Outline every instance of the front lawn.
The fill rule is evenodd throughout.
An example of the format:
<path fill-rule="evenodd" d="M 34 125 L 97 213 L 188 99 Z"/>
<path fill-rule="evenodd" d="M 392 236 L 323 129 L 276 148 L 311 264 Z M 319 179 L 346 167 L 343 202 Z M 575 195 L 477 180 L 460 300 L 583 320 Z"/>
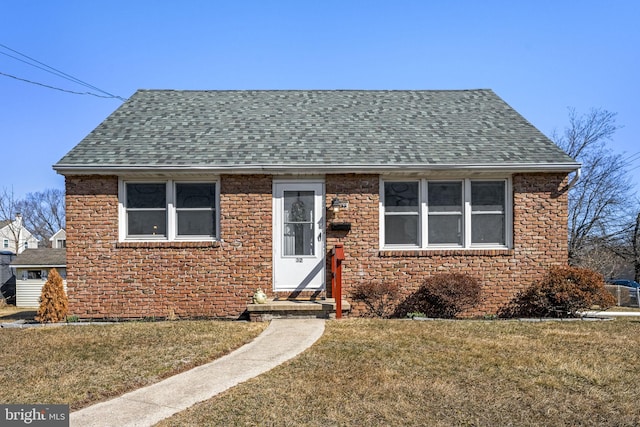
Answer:
<path fill-rule="evenodd" d="M 2 383 L 0 390 L 0 403 L 68 403 L 73 410 L 151 383 L 220 357 L 256 337 L 268 325 L 263 323 L 212 321 L 178 321 L 174 322 L 132 322 L 116 324 L 82 326 L 78 325 L 20 329 L 0 329 L 0 376 Z"/>
<path fill-rule="evenodd" d="M 640 321 L 632 319 L 605 321 L 522 322 L 514 321 L 421 321 L 348 319 L 328 322 L 325 333 L 316 344 L 297 358 L 266 373 L 160 423 L 161 426 L 245 425 L 372 426 L 410 425 L 415 426 L 561 426 L 574 425 L 625 426 L 640 425 L 640 412 L 638 408 L 638 389 L 640 382 Z"/>

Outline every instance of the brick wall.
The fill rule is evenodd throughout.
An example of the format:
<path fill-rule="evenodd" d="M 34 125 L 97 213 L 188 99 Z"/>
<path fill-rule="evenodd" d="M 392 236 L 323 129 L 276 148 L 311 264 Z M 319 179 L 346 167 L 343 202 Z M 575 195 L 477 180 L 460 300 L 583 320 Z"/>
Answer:
<path fill-rule="evenodd" d="M 70 176 L 66 178 L 67 228 L 67 281 L 71 313 L 82 317 L 105 318 L 177 317 L 223 317 L 236 318 L 243 313 L 256 288 L 261 287 L 271 296 L 272 264 L 272 178 L 266 175 L 237 176 L 227 175 L 221 177 L 220 213 L 222 242 L 208 243 L 178 242 L 118 243 L 118 179 L 114 176 Z M 352 229 L 348 232 L 327 230 L 327 249 L 338 243 L 344 243 L 346 260 L 343 264 L 343 284 L 347 298 L 355 284 L 366 281 L 398 281 L 406 294 L 416 289 L 425 278 L 437 272 L 452 271 L 474 274 L 482 280 L 484 303 L 474 314 L 494 313 L 520 290 L 542 275 L 548 266 L 567 263 L 567 197 L 559 190 L 565 183 L 565 174 L 522 174 L 513 176 L 514 206 L 514 249 L 499 251 L 379 251 L 379 180 L 377 175 L 358 175 L 342 174 L 326 176 L 326 206 L 337 196 L 350 202 L 349 209 L 337 213 L 327 212 L 328 222 L 351 221 Z M 361 309 L 356 303 L 354 315 Z"/>
<path fill-rule="evenodd" d="M 512 250 L 480 250 L 476 251 L 448 250 L 412 251 L 379 251 L 379 180 L 377 175 L 335 175 L 326 177 L 326 193 L 327 205 L 336 195 L 349 201 L 349 209 L 334 214 L 329 212 L 329 222 L 350 221 L 353 229 L 348 233 L 327 231 L 327 248 L 341 242 L 344 246 L 343 279 L 344 294 L 348 299 L 354 286 L 363 282 L 399 282 L 405 295 L 415 290 L 428 276 L 441 272 L 456 272 L 473 274 L 483 282 L 483 301 L 480 307 L 467 315 L 492 314 L 514 297 L 517 292 L 541 277 L 549 266 L 567 264 L 567 195 L 559 190 L 566 184 L 566 174 L 521 174 L 513 176 L 513 196 L 514 246 Z M 355 316 L 362 310 L 362 306 L 351 301 Z"/>
<path fill-rule="evenodd" d="M 271 256 L 271 177 L 267 176 L 221 176 L 221 243 L 165 242 L 143 243 L 118 243 L 118 177 L 71 176 L 66 178 L 68 290 L 71 314 L 94 318 L 187 317 L 225 317 L 236 318 L 243 313 L 257 287 L 270 288 L 272 275 Z"/>

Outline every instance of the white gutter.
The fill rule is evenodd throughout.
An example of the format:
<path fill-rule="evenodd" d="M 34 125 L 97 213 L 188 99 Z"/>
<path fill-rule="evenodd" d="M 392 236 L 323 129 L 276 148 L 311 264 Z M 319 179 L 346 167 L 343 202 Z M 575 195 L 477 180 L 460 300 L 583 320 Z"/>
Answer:
<path fill-rule="evenodd" d="M 318 165 L 308 164 L 241 165 L 219 166 L 194 166 L 172 165 L 161 166 L 139 165 L 114 165 L 88 166 L 68 165 L 60 164 L 53 167 L 56 172 L 62 175 L 85 175 L 89 174 L 106 175 L 113 175 L 150 172 L 161 173 L 212 173 L 216 174 L 279 173 L 358 173 L 387 172 L 420 173 L 431 171 L 461 170 L 483 172 L 570 172 L 579 170 L 581 165 L 577 163 L 556 163 L 550 164 L 524 163 L 502 163 L 500 164 L 439 164 L 435 165 L 423 164 L 400 164 L 390 165 L 368 164 L 356 164 L 338 165 L 322 164 Z"/>
<path fill-rule="evenodd" d="M 11 269 L 12 268 L 65 268 L 67 264 L 62 264 L 58 265 L 58 264 L 53 265 L 41 264 L 10 264 Z"/>

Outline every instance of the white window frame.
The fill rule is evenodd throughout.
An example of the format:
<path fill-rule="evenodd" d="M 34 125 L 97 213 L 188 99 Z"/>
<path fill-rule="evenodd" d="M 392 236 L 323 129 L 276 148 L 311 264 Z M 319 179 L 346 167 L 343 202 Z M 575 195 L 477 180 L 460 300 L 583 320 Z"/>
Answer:
<path fill-rule="evenodd" d="M 513 213 L 512 182 L 511 177 L 479 177 L 471 178 L 467 177 L 437 178 L 424 178 L 416 179 L 412 177 L 380 177 L 379 194 L 380 198 L 379 207 L 379 241 L 381 250 L 445 250 L 456 249 L 465 250 L 488 249 L 511 249 L 513 244 Z M 418 245 L 385 244 L 385 229 L 384 184 L 390 182 L 415 182 L 419 180 L 419 188 L 420 210 L 418 232 Z M 462 245 L 438 244 L 428 244 L 428 222 L 429 218 L 428 201 L 428 182 L 462 182 L 462 193 L 463 201 L 462 212 L 463 228 Z M 472 237 L 471 233 L 472 225 L 471 185 L 473 181 L 487 182 L 492 181 L 504 182 L 505 192 L 504 212 L 505 228 L 505 244 L 480 244 L 471 242 Z M 500 212 L 483 212 L 487 213 L 502 213 Z"/>
<path fill-rule="evenodd" d="M 3 248 L 9 248 L 9 239 L 5 239 L 7 238 L 3 239 Z"/>
<path fill-rule="evenodd" d="M 208 177 L 204 178 L 175 179 L 157 178 L 134 179 L 119 178 L 119 210 L 118 214 L 119 232 L 119 242 L 134 241 L 186 241 L 207 242 L 219 240 L 220 232 L 220 180 L 216 178 Z M 127 236 L 127 229 L 126 185 L 130 183 L 144 183 L 165 184 L 166 198 L 166 236 L 161 236 L 155 237 L 150 235 L 138 236 Z M 192 183 L 195 184 L 200 183 L 215 184 L 215 204 L 214 208 L 215 218 L 215 236 L 210 236 L 196 235 L 178 236 L 176 207 L 175 203 L 176 197 L 176 184 L 186 184 Z"/>

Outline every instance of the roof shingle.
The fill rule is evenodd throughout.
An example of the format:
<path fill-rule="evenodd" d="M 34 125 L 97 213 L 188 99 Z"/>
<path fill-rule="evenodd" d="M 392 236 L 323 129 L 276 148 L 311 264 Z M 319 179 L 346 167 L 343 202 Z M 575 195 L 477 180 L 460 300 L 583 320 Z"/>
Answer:
<path fill-rule="evenodd" d="M 95 169 L 157 167 L 182 169 L 195 168 L 265 168 L 281 166 L 309 166 L 400 167 L 410 165 L 419 167 L 517 164 L 540 165 L 570 165 L 569 170 L 580 166 L 491 90 L 429 91 L 308 90 L 276 91 L 196 91 L 140 90 L 105 120 L 53 167 L 61 173 L 79 167 Z"/>

